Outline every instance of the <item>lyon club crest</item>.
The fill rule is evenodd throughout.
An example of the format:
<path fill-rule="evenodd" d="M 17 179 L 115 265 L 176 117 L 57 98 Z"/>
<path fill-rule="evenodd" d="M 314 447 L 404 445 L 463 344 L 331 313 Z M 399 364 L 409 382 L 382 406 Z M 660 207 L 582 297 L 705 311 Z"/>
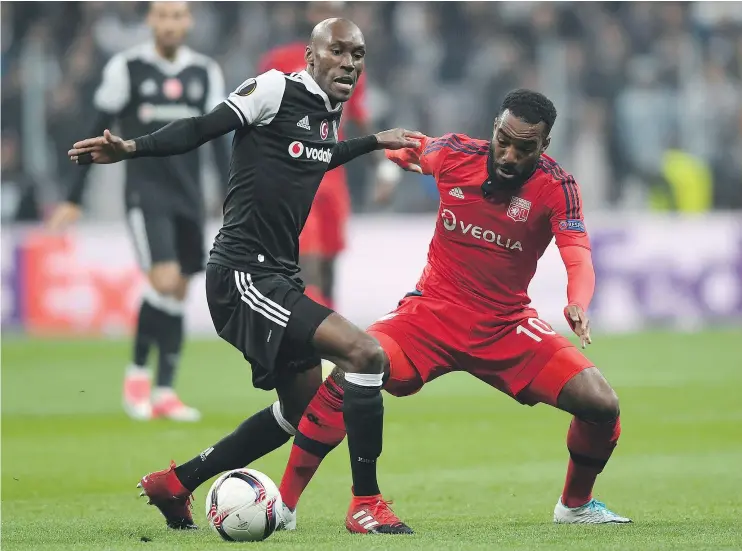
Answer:
<path fill-rule="evenodd" d="M 329 125 L 327 120 L 323 120 L 320 125 L 320 136 L 322 140 L 326 140 L 329 134 Z"/>
<path fill-rule="evenodd" d="M 531 206 L 531 202 L 517 197 L 513 196 L 507 211 L 507 216 L 517 222 L 526 222 Z"/>

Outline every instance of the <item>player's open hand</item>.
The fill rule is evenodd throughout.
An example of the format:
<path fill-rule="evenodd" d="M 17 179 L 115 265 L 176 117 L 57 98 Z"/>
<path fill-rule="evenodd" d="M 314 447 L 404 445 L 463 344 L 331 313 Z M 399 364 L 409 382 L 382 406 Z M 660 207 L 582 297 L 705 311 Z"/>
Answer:
<path fill-rule="evenodd" d="M 580 343 L 582 348 L 585 349 L 588 344 L 592 344 L 590 333 L 590 321 L 581 307 L 577 305 L 571 304 L 566 307 L 564 311 L 565 317 L 576 335 L 580 338 Z"/>
<path fill-rule="evenodd" d="M 80 165 L 95 163 L 96 164 L 108 164 L 117 162 L 127 159 L 135 150 L 135 146 L 133 140 L 123 140 L 121 137 L 113 135 L 109 130 L 105 130 L 103 136 L 86 139 L 75 143 L 72 149 L 68 151 L 68 155 L 71 161 L 75 162 Z"/>
<path fill-rule="evenodd" d="M 420 146 L 422 140 L 426 136 L 416 131 L 410 131 L 398 128 L 380 132 L 375 135 L 379 145 L 379 149 L 395 150 L 407 148 L 416 148 Z"/>

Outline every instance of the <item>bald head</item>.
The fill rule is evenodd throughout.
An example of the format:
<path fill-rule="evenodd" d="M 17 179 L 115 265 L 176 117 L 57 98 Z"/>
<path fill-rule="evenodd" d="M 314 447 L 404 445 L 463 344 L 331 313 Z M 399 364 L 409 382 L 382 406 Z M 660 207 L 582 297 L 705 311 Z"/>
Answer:
<path fill-rule="evenodd" d="M 352 94 L 364 68 L 366 50 L 364 37 L 359 28 L 352 21 L 341 18 L 330 18 L 322 21 L 314 27 L 305 55 L 307 69 L 317 83 L 333 102 L 343 102 L 348 100 Z"/>
<path fill-rule="evenodd" d="M 323 41 L 327 43 L 332 42 L 334 38 L 354 38 L 360 42 L 365 44 L 363 35 L 358 26 L 348 19 L 340 18 L 330 18 L 322 21 L 315 26 L 311 34 L 310 41 L 311 45 L 317 44 Z"/>

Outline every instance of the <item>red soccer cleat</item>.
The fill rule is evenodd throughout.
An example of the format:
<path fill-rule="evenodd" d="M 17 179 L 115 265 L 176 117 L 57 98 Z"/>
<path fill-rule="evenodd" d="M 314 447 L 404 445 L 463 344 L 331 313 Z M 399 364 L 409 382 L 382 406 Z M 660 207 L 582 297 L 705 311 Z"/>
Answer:
<path fill-rule="evenodd" d="M 175 473 L 176 462 L 171 461 L 168 469 L 154 472 L 144 476 L 136 487 L 143 489 L 139 496 L 145 496 L 149 498 L 148 504 L 155 505 L 161 512 L 165 518 L 168 526 L 173 529 L 196 529 L 191 513 L 192 503 L 192 494 L 181 483 Z"/>
<path fill-rule="evenodd" d="M 346 519 L 346 527 L 349 532 L 364 534 L 414 534 L 413 530 L 400 520 L 388 506 L 392 503 L 383 500 L 381 495 L 359 497 L 353 496 Z"/>

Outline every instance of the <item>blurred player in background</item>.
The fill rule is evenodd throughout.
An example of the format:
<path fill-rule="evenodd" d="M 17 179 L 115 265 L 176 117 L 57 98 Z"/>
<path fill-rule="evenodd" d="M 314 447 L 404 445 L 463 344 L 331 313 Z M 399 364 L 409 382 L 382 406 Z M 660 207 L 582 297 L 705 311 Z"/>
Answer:
<path fill-rule="evenodd" d="M 194 151 L 177 157 L 141 159 L 127 166 L 125 193 L 128 226 L 140 265 L 149 279 L 139 312 L 132 361 L 125 374 L 123 396 L 124 408 L 131 418 L 143 420 L 161 416 L 180 421 L 197 421 L 201 416 L 197 410 L 183 404 L 172 388 L 184 339 L 184 303 L 190 278 L 205 269 L 204 227 L 205 217 L 200 179 L 201 167 L 199 152 Z M 220 103 L 224 96 L 224 79 L 220 68 L 214 60 L 195 52 L 183 44 L 193 22 L 187 2 L 152 2 L 147 19 L 153 33 L 153 41 L 115 55 L 104 68 L 102 81 L 93 99 L 95 121 L 88 135 L 99 135 L 116 121 L 124 135 L 145 135 L 176 119 L 202 115 Z M 80 219 L 87 170 L 81 170 L 70 188 L 66 201 L 57 207 L 48 224 L 58 231 Z M 228 151 L 224 140 L 215 140 L 215 157 L 224 183 L 228 180 Z M 155 389 L 151 389 L 151 373 L 147 365 L 150 351 L 153 346 L 160 350 Z"/>
<path fill-rule="evenodd" d="M 608 461 L 620 435 L 618 397 L 597 368 L 577 348 L 538 317 L 526 293 L 538 261 L 554 237 L 568 273 L 566 317 L 584 347 L 591 342 L 587 310 L 593 294 L 595 278 L 577 183 L 552 159 L 544 154 L 557 113 L 551 101 L 541 94 L 519 89 L 506 96 L 495 124 L 492 142 L 451 134 L 435 139 L 423 139 L 420 148 L 387 153 L 388 157 L 409 170 L 435 176 L 440 194 L 439 218 L 429 249 L 427 264 L 414 292 L 408 294 L 394 311 L 373 324 L 367 332 L 379 341 L 389 359 L 384 388 L 393 395 L 406 396 L 418 392 L 424 384 L 450 371 L 463 370 L 526 405 L 545 403 L 574 415 L 566 438 L 570 457 L 564 491 L 555 506 L 554 523 L 627 523 L 632 521 L 616 514 L 591 496 L 595 480 Z M 296 528 L 296 502 L 324 457 L 344 438 L 341 407 L 343 396 L 342 373 L 337 368 L 321 387 L 300 422 L 280 490 L 284 501 L 282 527 Z M 347 516 L 346 525 L 350 531 L 363 532 L 373 527 L 364 516 Z"/>
<path fill-rule="evenodd" d="M 351 204 L 345 168 L 341 166 L 326 173 L 315 198 L 309 217 L 300 236 L 300 262 L 303 277 L 307 283 L 307 295 L 334 309 L 335 260 L 345 247 L 346 225 L 351 209 Z M 275 48 L 266 53 L 259 62 L 259 74 L 274 68 L 287 74 L 305 69 L 305 42 L 298 41 Z M 366 78 L 364 74 L 357 83 L 354 94 L 344 107 L 343 121 L 349 120 L 354 123 L 362 136 L 371 133 L 366 103 Z M 379 154 L 376 158 L 377 162 L 375 200 L 380 203 L 388 202 L 401 176 L 399 169 Z M 308 22 L 313 26 L 323 20 L 340 15 L 345 2 L 310 2 L 306 4 Z M 340 129 L 342 140 L 342 125 Z"/>

